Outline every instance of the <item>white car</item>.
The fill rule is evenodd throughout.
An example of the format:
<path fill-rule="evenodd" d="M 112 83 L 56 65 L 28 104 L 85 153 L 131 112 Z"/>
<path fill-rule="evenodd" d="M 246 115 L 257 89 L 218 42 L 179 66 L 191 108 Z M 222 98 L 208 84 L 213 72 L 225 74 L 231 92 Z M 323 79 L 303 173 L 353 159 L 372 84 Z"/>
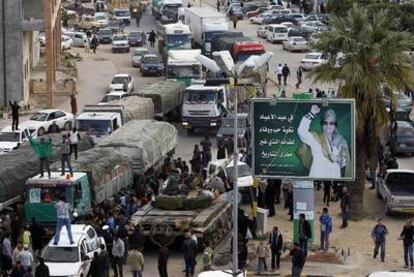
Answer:
<path fill-rule="evenodd" d="M 323 23 L 318 21 L 312 21 L 310 22 L 305 22 L 301 25 L 301 29 L 305 31 L 310 32 L 325 31 L 329 29 L 329 27 Z"/>
<path fill-rule="evenodd" d="M 288 29 L 286 26 L 279 24 L 270 24 L 267 33 L 267 41 L 271 42 L 272 43 L 278 42 L 282 42 L 288 39 Z"/>
<path fill-rule="evenodd" d="M 215 173 L 220 177 L 229 177 L 233 176 L 234 166 L 233 159 L 229 163 L 227 159 L 221 159 L 219 160 L 211 161 L 208 166 L 207 176 L 213 175 Z M 243 162 L 238 161 L 237 165 L 238 169 L 238 187 L 241 188 L 249 187 L 253 185 L 253 180 L 252 171 L 249 165 Z"/>
<path fill-rule="evenodd" d="M 288 29 L 289 30 L 293 28 L 294 27 L 296 26 L 291 22 L 283 22 L 279 24 L 286 26 Z"/>
<path fill-rule="evenodd" d="M 71 226 L 74 244 L 70 244 L 66 228 L 62 228 L 58 245 L 53 244 L 55 238 L 52 238 L 43 251 L 42 256 L 49 269 L 50 276 L 57 276 L 86 277 L 88 273 L 91 261 L 95 252 L 101 253 L 100 244 L 106 245 L 102 237 L 98 237 L 97 233 L 92 226 L 81 224 L 72 224 Z"/>
<path fill-rule="evenodd" d="M 112 101 L 116 101 L 121 99 L 129 95 L 129 94 L 122 91 L 114 91 L 106 94 L 98 104 L 98 105 L 102 105 Z"/>
<path fill-rule="evenodd" d="M 48 132 L 50 127 L 54 121 L 58 125 L 60 129 L 70 130 L 73 125 L 74 116 L 72 113 L 68 113 L 64 111 L 56 109 L 48 109 L 46 110 L 42 110 L 37 112 L 31 116 L 29 120 L 22 123 L 21 126 L 29 129 L 30 133 L 36 135 L 41 136 Z"/>
<path fill-rule="evenodd" d="M 129 53 L 130 49 L 129 41 L 127 35 L 125 34 L 114 34 L 112 38 L 112 53 L 114 53 L 118 51 L 120 52 L 123 51 Z"/>
<path fill-rule="evenodd" d="M 294 36 L 292 37 L 288 37 L 288 40 L 283 42 L 283 48 L 284 50 L 288 50 L 289 52 L 296 51 L 308 51 L 309 49 L 309 45 L 305 38 L 298 36 Z"/>
<path fill-rule="evenodd" d="M 69 36 L 72 40 L 72 46 L 75 47 L 84 47 L 85 40 L 87 39 L 86 33 L 82 32 L 65 31 L 64 34 L 64 35 Z"/>
<path fill-rule="evenodd" d="M 299 66 L 303 69 L 301 70 L 311 70 L 322 65 L 323 64 L 327 62 L 326 56 L 323 53 L 319 52 L 310 52 L 312 53 L 308 53 L 301 61 Z"/>
<path fill-rule="evenodd" d="M 149 50 L 146 48 L 141 47 L 139 48 L 134 49 L 132 56 L 132 66 L 135 67 L 140 67 L 142 57 L 147 54 L 149 54 Z"/>
<path fill-rule="evenodd" d="M 133 76 L 132 78 L 130 74 L 116 74 L 113 78 L 110 85 L 109 86 L 109 90 L 110 92 L 115 91 L 122 91 L 128 93 L 132 93 L 134 90 L 134 81 Z"/>
<path fill-rule="evenodd" d="M 94 18 L 95 20 L 98 24 L 100 28 L 104 28 L 108 25 L 109 21 L 109 17 L 107 13 L 105 12 L 95 12 L 94 14 Z"/>
<path fill-rule="evenodd" d="M 19 146 L 28 142 L 30 134 L 29 130 L 25 127 L 21 127 L 17 130 L 13 131 L 11 126 L 7 126 L 0 131 L 0 155 L 6 153 L 10 152 L 18 148 Z"/>
<path fill-rule="evenodd" d="M 269 26 L 267 25 L 263 25 L 259 27 L 257 31 L 257 36 L 261 38 L 265 38 L 267 37 L 267 33 Z"/>
<path fill-rule="evenodd" d="M 64 50 L 72 49 L 71 48 L 73 44 L 73 41 L 72 40 L 69 36 L 65 35 L 62 35 L 61 38 L 61 48 L 62 52 Z"/>
<path fill-rule="evenodd" d="M 271 17 L 274 15 L 270 12 L 266 12 L 264 13 L 257 15 L 259 16 L 254 16 L 249 18 L 249 22 L 252 24 L 259 24 L 259 25 L 263 24 L 264 19 L 270 17 Z"/>

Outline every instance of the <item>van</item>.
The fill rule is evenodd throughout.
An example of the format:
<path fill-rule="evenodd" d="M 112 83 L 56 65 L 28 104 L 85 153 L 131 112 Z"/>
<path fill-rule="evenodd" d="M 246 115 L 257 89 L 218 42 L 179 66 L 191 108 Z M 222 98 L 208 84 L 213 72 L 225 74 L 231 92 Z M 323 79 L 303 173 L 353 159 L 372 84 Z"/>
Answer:
<path fill-rule="evenodd" d="M 270 43 L 286 41 L 288 38 L 288 29 L 285 25 L 277 24 L 270 24 L 267 33 L 267 41 L 272 42 Z"/>

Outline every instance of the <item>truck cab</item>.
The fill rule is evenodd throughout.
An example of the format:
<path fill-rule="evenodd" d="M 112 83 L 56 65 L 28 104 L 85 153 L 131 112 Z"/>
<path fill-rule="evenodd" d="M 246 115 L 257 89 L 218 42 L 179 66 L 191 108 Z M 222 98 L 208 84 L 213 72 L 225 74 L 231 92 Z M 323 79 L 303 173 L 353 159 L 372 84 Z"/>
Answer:
<path fill-rule="evenodd" d="M 202 64 L 195 59 L 201 54 L 201 50 L 196 50 L 172 50 L 168 51 L 167 77 L 167 79 L 171 79 L 176 80 L 181 82 L 187 86 L 191 85 L 194 79 L 201 79 L 202 75 Z"/>
<path fill-rule="evenodd" d="M 131 14 L 129 8 L 125 7 L 127 8 L 115 8 L 112 10 L 112 14 L 113 18 L 117 21 L 123 22 L 124 24 L 129 25 L 131 21 Z"/>
<path fill-rule="evenodd" d="M 86 132 L 90 135 L 96 145 L 101 139 L 111 134 L 120 127 L 122 126 L 122 119 L 120 113 L 102 112 L 85 112 L 77 116 L 75 123 L 77 129 L 81 132 Z"/>
<path fill-rule="evenodd" d="M 183 98 L 182 115 L 182 126 L 190 133 L 196 128 L 216 128 L 220 126 L 222 116 L 226 113 L 228 105 L 227 101 L 227 91 L 225 86 L 215 86 L 193 85 L 185 90 Z"/>
<path fill-rule="evenodd" d="M 160 12 L 161 16 L 160 21 L 164 24 L 171 23 L 175 23 L 177 22 L 179 17 L 178 18 L 179 9 L 182 8 L 182 0 L 164 0 L 162 5 L 160 8 Z"/>
<path fill-rule="evenodd" d="M 227 22 L 217 21 L 214 21 L 210 22 L 205 22 L 202 27 L 204 31 L 202 34 L 203 43 L 202 47 L 204 55 L 210 56 L 211 54 L 211 41 L 213 36 L 218 34 L 223 33 L 228 31 L 228 24 Z"/>
<path fill-rule="evenodd" d="M 91 195 L 89 179 L 86 173 L 80 173 L 74 172 L 73 177 L 67 176 L 61 176 L 60 172 L 51 172 L 51 178 L 45 177 L 41 178 L 38 176 L 31 178 L 26 182 L 25 189 L 25 197 L 24 206 L 26 219 L 36 218 L 37 221 L 46 226 L 53 226 L 56 222 L 57 218 L 56 217 L 55 205 L 61 195 L 64 195 L 71 208 L 71 212 L 76 213 L 80 216 L 87 214 L 91 209 Z"/>
<path fill-rule="evenodd" d="M 262 43 L 258 41 L 237 41 L 234 43 L 233 58 L 235 62 L 242 62 L 248 59 L 250 56 L 255 55 L 261 55 L 265 53 L 266 52 L 263 43 Z"/>
<path fill-rule="evenodd" d="M 185 25 L 180 22 L 177 23 L 169 24 L 164 25 L 164 32 L 165 46 L 167 50 L 176 49 L 192 49 L 191 44 L 192 33 L 189 27 L 190 26 Z"/>

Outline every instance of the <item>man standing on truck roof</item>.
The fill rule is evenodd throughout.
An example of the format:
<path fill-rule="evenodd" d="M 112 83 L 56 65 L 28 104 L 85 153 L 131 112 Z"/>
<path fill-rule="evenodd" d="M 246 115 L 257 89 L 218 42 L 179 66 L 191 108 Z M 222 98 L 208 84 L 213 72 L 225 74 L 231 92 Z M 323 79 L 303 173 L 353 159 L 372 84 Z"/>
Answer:
<path fill-rule="evenodd" d="M 71 159 L 70 155 L 71 151 L 70 152 L 71 140 L 65 135 L 62 136 L 62 141 L 60 146 L 61 162 L 61 176 L 64 176 L 65 172 L 65 163 L 67 165 L 71 176 L 73 177 L 73 171 L 71 166 L 70 157 Z"/>
<path fill-rule="evenodd" d="M 70 209 L 69 205 L 66 201 L 66 197 L 63 195 L 61 195 L 58 202 L 55 205 L 56 212 L 57 218 L 57 223 L 56 227 L 54 240 L 53 245 L 57 245 L 60 239 L 60 233 L 63 226 L 65 226 L 67 231 L 70 244 L 74 243 L 72 235 L 71 226 L 71 222 L 69 214 L 69 209 Z"/>
<path fill-rule="evenodd" d="M 42 136 L 38 141 L 34 139 L 33 139 L 31 135 L 29 138 L 32 148 L 39 158 L 40 172 L 40 178 L 43 178 L 43 169 L 45 166 L 48 173 L 48 177 L 51 178 L 51 174 L 50 169 L 48 157 L 52 154 L 53 151 L 51 138 L 46 139 Z"/>

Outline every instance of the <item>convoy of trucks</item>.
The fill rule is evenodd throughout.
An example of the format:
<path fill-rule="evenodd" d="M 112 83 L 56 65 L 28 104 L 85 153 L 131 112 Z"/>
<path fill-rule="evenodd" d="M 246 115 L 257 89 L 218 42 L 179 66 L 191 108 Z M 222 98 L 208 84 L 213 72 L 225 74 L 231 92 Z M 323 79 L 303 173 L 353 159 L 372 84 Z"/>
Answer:
<path fill-rule="evenodd" d="M 208 7 L 194 7 L 190 8 L 185 8 L 185 23 L 188 24 L 193 34 L 193 48 L 201 48 L 204 55 L 211 56 L 211 38 L 216 34 L 228 31 L 228 23 L 225 15 L 218 12 Z"/>

